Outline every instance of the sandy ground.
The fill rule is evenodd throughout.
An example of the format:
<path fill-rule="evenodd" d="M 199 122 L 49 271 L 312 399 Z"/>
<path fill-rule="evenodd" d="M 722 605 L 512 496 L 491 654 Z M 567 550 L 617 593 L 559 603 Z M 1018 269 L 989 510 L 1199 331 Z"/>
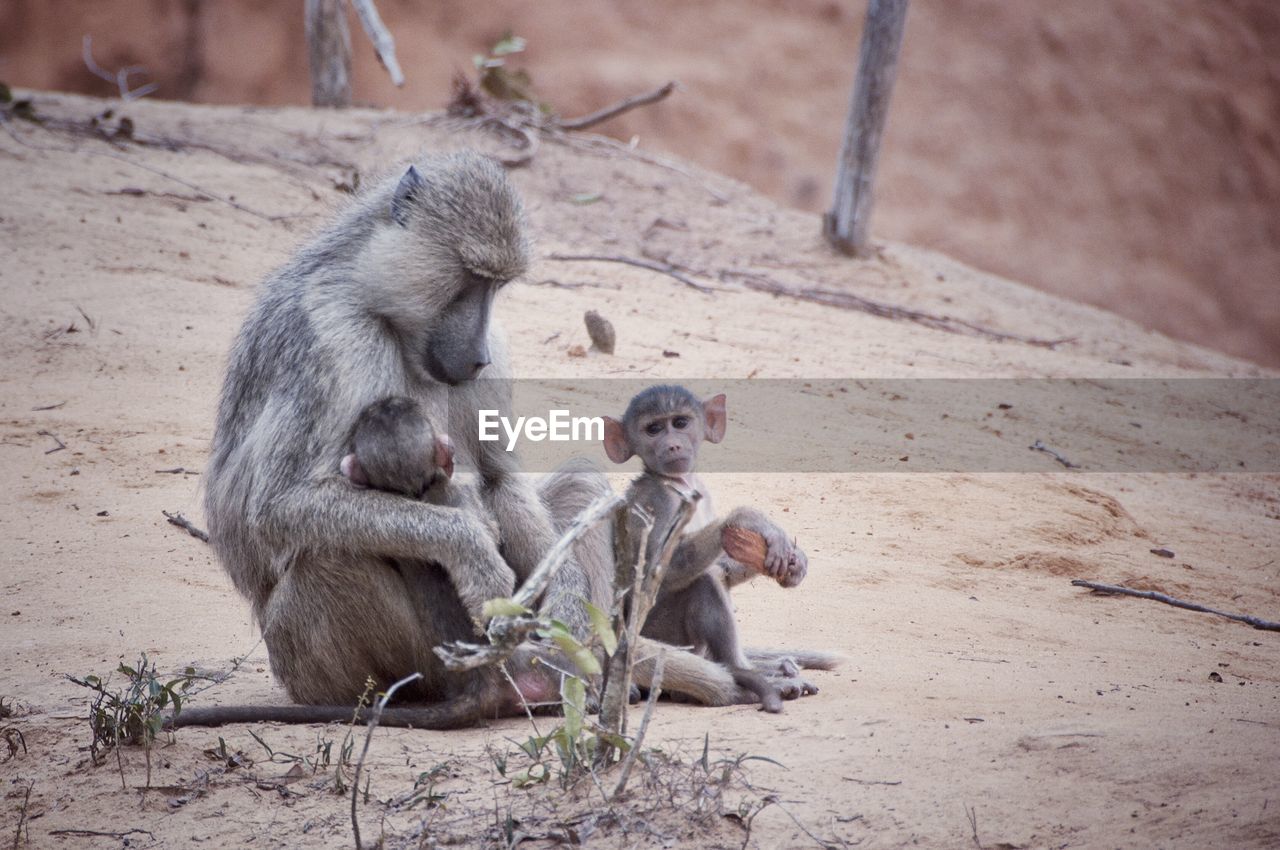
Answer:
<path fill-rule="evenodd" d="M 369 793 L 357 806 L 363 831 L 396 847 L 495 840 L 510 814 L 528 846 L 547 846 L 566 822 L 591 846 L 788 847 L 1274 847 L 1280 840 L 1280 636 L 1223 619 L 1135 599 L 1099 597 L 1069 586 L 1071 577 L 1125 583 L 1280 620 L 1280 478 L 1265 458 L 1280 438 L 1273 396 L 1262 392 L 1198 421 L 1208 441 L 1268 472 L 1071 474 L 1043 455 L 1043 473 L 717 474 L 711 483 L 719 505 L 754 504 L 794 531 L 813 559 L 809 580 L 791 592 L 758 582 L 735 593 L 741 624 L 750 644 L 833 648 L 849 658 L 842 670 L 813 676 L 822 692 L 769 717 L 752 709 L 659 705 L 647 742 L 688 760 L 762 756 L 722 798 L 726 811 L 759 812 L 748 836 L 734 818 L 642 813 L 645 800 L 685 798 L 635 780 L 631 799 L 610 809 L 593 787 L 512 791 L 492 760 L 531 734 L 527 719 L 456 733 L 378 730 L 366 763 Z M 335 766 L 293 777 L 250 733 L 277 751 L 306 754 L 345 735 L 344 727 L 187 729 L 153 752 L 149 791 L 141 748 L 91 767 L 86 693 L 63 675 L 106 674 L 143 651 L 163 669 L 227 670 L 247 652 L 247 661 L 199 702 L 281 701 L 247 611 L 204 544 L 166 523 L 160 511 L 181 511 L 200 525 L 200 476 L 157 472 L 204 467 L 225 353 L 258 281 L 345 197 L 334 187 L 422 148 L 496 145 L 489 137 L 451 135 L 408 114 L 196 107 L 146 102 L 130 108 L 140 143 L 116 144 L 17 121 L 0 128 L 0 344 L 3 348 L 0 522 L 0 693 L 26 746 L 0 764 L 0 839 L 17 847 L 208 846 L 351 846 L 350 799 L 333 793 Z M 606 151 L 548 144 L 516 179 L 528 198 L 542 261 L 498 303 L 520 376 L 565 379 L 804 379 L 1269 376 L 1259 368 L 1145 331 L 1125 320 L 974 271 L 941 255 L 889 242 L 869 261 L 838 259 L 822 246 L 816 216 L 782 209 L 737 183 L 683 166 L 677 171 Z M 718 279 L 722 269 L 748 269 L 790 286 L 820 286 L 1025 336 L 1073 339 L 1052 348 L 955 333 L 755 292 Z M 555 251 L 661 257 L 722 288 L 709 296 L 641 268 L 550 262 Z M 958 415 L 951 434 L 978 433 L 1021 459 L 1028 443 L 1013 409 Z M 614 356 L 573 357 L 587 307 L 612 317 L 621 340 Z M 902 436 L 902 452 L 931 429 L 883 397 L 858 409 Z M 35 109 L 53 122 L 84 122 L 109 104 L 73 96 L 37 95 Z M 1153 444 L 1178 417 L 1200 415 L 1173 385 L 1143 423 Z M 438 763 L 442 807 L 395 805 Z M 204 753 L 221 739 L 253 763 L 234 767 Z"/>
<path fill-rule="evenodd" d="M 1277 368 L 1280 360 L 1280 8 L 1271 0 L 1093 0 L 1084 4 L 1048 0 L 918 0 L 912 3 L 877 182 L 877 233 L 941 251 L 982 269 L 1067 297 L 1098 305 L 1163 332 Z M 381 0 L 378 4 L 395 39 L 407 84 L 396 90 L 353 23 L 354 102 L 406 110 L 441 109 L 450 97 L 450 79 L 509 31 L 528 39 L 527 51 L 510 61 L 531 73 L 539 97 L 565 115 L 578 115 L 673 79 L 683 88 L 664 103 L 602 124 L 602 132 L 668 152 L 743 181 L 784 203 L 815 212 L 828 208 L 866 6 L 865 0 L 761 0 L 746 8 L 737 0 L 623 0 L 585 4 L 572 0 L 433 1 Z M 0 80 L 27 87 L 114 96 L 115 85 L 91 74 L 82 59 L 82 38 L 89 34 L 97 61 L 108 69 L 143 66 L 133 85 L 154 79 L 164 99 L 223 104 L 302 105 L 310 98 L 301 4 L 238 0 L 60 0 L 9 0 L 0 6 Z"/>

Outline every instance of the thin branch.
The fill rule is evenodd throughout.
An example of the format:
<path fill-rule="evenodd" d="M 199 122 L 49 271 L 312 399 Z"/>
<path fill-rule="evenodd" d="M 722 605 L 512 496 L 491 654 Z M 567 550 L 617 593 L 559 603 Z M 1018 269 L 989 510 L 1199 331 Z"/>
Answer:
<path fill-rule="evenodd" d="M 548 259 L 555 261 L 610 262 L 624 264 L 645 269 L 670 276 L 687 286 L 706 294 L 713 294 L 717 289 L 698 283 L 669 264 L 646 260 L 620 255 L 573 255 L 556 253 L 549 255 Z"/>
<path fill-rule="evenodd" d="M 545 618 L 535 613 L 510 617 L 498 616 L 491 620 L 486 631 L 489 643 L 483 644 L 458 641 L 437 646 L 432 649 L 450 671 L 468 670 L 497 663 L 509 657 L 531 633 L 546 626 Z M 531 608 L 570 557 L 573 543 L 624 501 L 622 496 L 610 493 L 598 498 L 579 515 L 556 543 L 552 545 L 533 572 L 513 597 L 513 601 L 526 608 Z"/>
<path fill-rule="evenodd" d="M 650 691 L 641 723 L 631 747 L 623 761 L 621 766 L 619 779 L 610 798 L 616 800 L 624 791 L 634 762 L 641 748 L 656 702 L 660 695 L 666 655 L 665 650 L 660 650 L 655 661 L 655 666 L 650 685 Z"/>
<path fill-rule="evenodd" d="M 20 811 L 19 819 L 12 846 L 13 850 L 18 850 L 23 832 L 23 829 L 26 824 L 28 813 L 29 798 L 34 785 L 34 780 L 30 780 L 25 790 L 23 802 Z M 29 826 L 28 828 L 28 843 L 29 841 Z"/>
<path fill-rule="evenodd" d="M 208 533 L 197 527 L 182 515 L 181 512 L 170 513 L 162 510 L 162 513 L 166 518 L 169 523 L 185 530 L 192 536 L 204 542 L 209 543 L 209 538 Z"/>
<path fill-rule="evenodd" d="M 624 500 L 622 496 L 610 492 L 599 497 L 586 508 L 566 530 L 558 541 L 550 547 L 535 569 L 513 597 L 514 601 L 529 608 L 545 591 L 554 576 L 569 558 L 573 544 L 583 535 L 613 511 Z"/>
<path fill-rule="evenodd" d="M 749 289 L 799 300 L 863 312 L 882 318 L 909 321 L 933 329 L 956 334 L 969 334 L 999 341 L 1012 341 L 1038 347 L 1053 349 L 1058 345 L 1074 341 L 1075 337 L 1048 339 L 1036 338 L 997 330 L 950 316 L 938 315 L 872 300 L 846 292 L 815 287 L 789 287 L 756 272 L 727 269 L 720 272 L 720 278 L 740 280 Z"/>
<path fill-rule="evenodd" d="M 1037 439 L 1028 449 L 1041 452 L 1048 454 L 1065 467 L 1069 469 L 1080 469 L 1079 465 L 1070 461 L 1057 451 L 1045 445 L 1041 440 Z"/>
<path fill-rule="evenodd" d="M 580 131 L 601 123 L 635 108 L 655 103 L 668 97 L 677 87 L 676 81 L 671 81 L 652 91 L 626 98 L 614 104 L 575 119 L 559 120 L 556 125 L 561 129 L 571 131 Z"/>
<path fill-rule="evenodd" d="M 123 839 L 132 834 L 144 834 L 150 836 L 154 841 L 154 835 L 149 831 L 143 829 L 135 828 L 120 832 L 101 831 L 88 829 L 80 829 L 70 828 L 49 831 L 48 835 L 87 836 L 92 836 L 109 837 L 119 839 Z"/>
<path fill-rule="evenodd" d="M 90 155 L 111 158 L 152 173 L 175 182 L 186 187 L 211 200 L 225 204 L 233 208 L 260 218 L 269 222 L 275 222 L 294 217 L 293 215 L 271 215 L 246 206 L 228 197 L 219 195 L 167 171 L 134 160 L 124 156 L 103 151 L 83 151 Z"/>
<path fill-rule="evenodd" d="M 1089 581 L 1076 579 L 1071 581 L 1072 586 L 1085 587 L 1098 592 L 1132 596 L 1161 602 L 1176 607 L 1197 612 L 1208 613 L 1248 624 L 1257 629 L 1263 630 L 1280 631 L 1280 622 L 1274 622 L 1247 615 L 1229 613 L 1172 597 L 1160 592 L 1137 590 L 1121 586 L 1105 584 Z"/>
<path fill-rule="evenodd" d="M 54 434 L 47 430 L 41 430 L 37 432 L 37 436 L 45 436 L 54 440 L 57 444 L 56 446 L 45 451 L 44 454 L 48 455 L 58 451 L 65 450 L 67 446 Z"/>
<path fill-rule="evenodd" d="M 129 78 L 132 74 L 145 72 L 146 69 L 140 66 L 130 66 L 119 69 L 115 74 L 110 73 L 97 64 L 92 55 L 92 35 L 84 34 L 82 41 L 82 59 L 87 69 L 96 76 L 117 86 L 120 98 L 126 102 L 136 100 L 154 92 L 159 88 L 159 84 L 155 82 L 148 83 L 136 90 L 129 88 Z"/>
<path fill-rule="evenodd" d="M 396 57 L 394 41 L 382 20 L 372 0 L 351 0 L 363 29 L 373 45 L 380 62 L 387 71 L 393 84 L 398 87 L 403 87 L 405 80 Z"/>
<path fill-rule="evenodd" d="M 357 815 L 357 803 L 360 775 L 370 744 L 372 735 L 380 720 L 387 703 L 399 688 L 423 677 L 420 672 L 416 672 L 393 684 L 378 702 L 368 722 L 368 728 L 360 757 L 356 765 L 352 781 L 351 816 L 353 831 L 357 850 L 363 850 L 363 845 L 361 841 Z"/>

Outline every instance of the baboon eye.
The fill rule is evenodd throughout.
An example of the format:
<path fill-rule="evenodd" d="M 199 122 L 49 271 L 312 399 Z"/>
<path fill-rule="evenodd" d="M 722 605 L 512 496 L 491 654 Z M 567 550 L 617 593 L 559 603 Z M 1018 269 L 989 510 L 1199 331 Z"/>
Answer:
<path fill-rule="evenodd" d="M 663 431 L 663 427 L 661 422 L 653 422 L 645 427 L 645 432 L 651 436 L 657 436 Z"/>
<path fill-rule="evenodd" d="M 678 416 L 673 419 L 673 424 L 676 429 L 681 430 L 685 429 L 688 425 L 690 420 L 689 417 L 683 416 Z"/>

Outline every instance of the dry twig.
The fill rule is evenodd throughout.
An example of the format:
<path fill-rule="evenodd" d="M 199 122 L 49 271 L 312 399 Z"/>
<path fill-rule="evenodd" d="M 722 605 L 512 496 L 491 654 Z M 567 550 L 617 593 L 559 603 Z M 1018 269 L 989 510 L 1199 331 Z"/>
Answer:
<path fill-rule="evenodd" d="M 651 681 L 649 694 L 645 710 L 635 738 L 622 763 L 619 778 L 610 798 L 616 800 L 624 791 L 634 762 L 641 748 L 656 702 L 660 695 L 665 662 L 665 651 L 659 651 L 655 662 L 655 666 Z"/>
<path fill-rule="evenodd" d="M 864 312 L 877 317 L 909 321 L 933 329 L 956 334 L 969 334 L 999 341 L 1012 341 L 1038 347 L 1053 349 L 1058 345 L 1073 341 L 1074 337 L 1051 339 L 1036 338 L 997 330 L 950 316 L 939 315 L 876 301 L 846 292 L 816 287 L 789 287 L 757 272 L 727 269 L 720 273 L 721 279 L 739 280 L 749 289 L 798 300 Z"/>
<path fill-rule="evenodd" d="M 610 262 L 629 265 L 649 270 L 670 276 L 687 286 L 705 294 L 716 292 L 716 288 L 700 284 L 681 272 L 672 265 L 620 255 L 573 255 L 556 253 L 549 255 L 548 259 L 555 261 Z"/>
<path fill-rule="evenodd" d="M 382 20 L 372 0 L 351 0 L 358 18 L 373 46 L 380 62 L 387 71 L 394 85 L 401 88 L 404 84 L 404 77 L 396 57 L 394 41 Z"/>
<path fill-rule="evenodd" d="M 1072 586 L 1085 587 L 1097 592 L 1124 595 L 1153 600 L 1176 607 L 1197 612 L 1208 613 L 1248 624 L 1256 629 L 1263 630 L 1280 631 L 1280 622 L 1274 622 L 1247 615 L 1229 613 L 1172 597 L 1160 592 L 1139 590 L 1116 585 L 1112 585 L 1083 580 L 1075 579 L 1071 581 Z"/>
<path fill-rule="evenodd" d="M 1042 452 L 1048 454 L 1065 467 L 1069 469 L 1079 469 L 1079 465 L 1070 461 L 1057 451 L 1045 445 L 1041 440 L 1037 439 L 1028 448 L 1031 450 Z"/>
<path fill-rule="evenodd" d="M 575 119 L 558 119 L 555 125 L 560 129 L 570 131 L 580 131 L 613 118 L 632 109 L 658 102 L 671 94 L 677 87 L 676 81 L 670 81 L 655 90 L 626 98 L 614 104 Z"/>
<path fill-rule="evenodd" d="M 185 530 L 192 536 L 204 542 L 209 543 L 209 538 L 207 532 L 195 526 L 179 512 L 171 513 L 161 510 L 169 523 Z"/>
<path fill-rule="evenodd" d="M 377 703 L 369 719 L 367 732 L 361 754 L 355 768 L 352 781 L 351 818 L 355 842 L 357 850 L 363 850 L 359 829 L 357 813 L 357 804 L 360 774 L 370 745 L 372 735 L 380 720 L 386 705 L 399 688 L 423 677 L 420 672 L 416 672 L 393 684 Z"/>
<path fill-rule="evenodd" d="M 56 446 L 45 451 L 44 454 L 48 455 L 66 449 L 66 445 L 54 434 L 47 430 L 39 430 L 36 435 L 42 436 L 46 436 L 54 440 L 57 444 Z"/>
<path fill-rule="evenodd" d="M 487 630 L 489 644 L 458 642 L 445 644 L 432 649 L 448 669 L 456 671 L 467 670 L 499 662 L 508 658 L 531 633 L 545 625 L 537 614 L 512 617 L 493 617 Z M 546 590 L 552 579 L 570 557 L 573 543 L 623 502 L 623 497 L 611 492 L 598 498 L 585 509 L 566 530 L 558 541 L 550 547 L 533 572 L 513 597 L 513 602 L 530 609 Z"/>
<path fill-rule="evenodd" d="M 18 850 L 21 840 L 28 813 L 29 798 L 34 785 L 34 780 L 31 780 L 26 787 L 22 805 L 20 810 L 19 819 L 12 846 L 14 850 Z M 28 842 L 30 837 L 28 827 Z"/>
<path fill-rule="evenodd" d="M 151 837 L 154 841 L 154 835 L 150 831 L 138 828 L 131 829 L 119 832 L 103 831 L 84 829 L 69 828 L 49 831 L 48 835 L 87 836 L 92 836 L 107 837 L 119 839 L 123 839 L 132 834 L 144 834 Z"/>
<path fill-rule="evenodd" d="M 92 57 L 92 35 L 84 34 L 82 41 L 82 59 L 87 69 L 96 76 L 110 83 L 116 84 L 118 89 L 120 98 L 126 102 L 137 100 L 158 90 L 159 84 L 155 82 L 148 83 L 137 89 L 131 89 L 129 83 L 129 77 L 136 73 L 145 73 L 146 69 L 141 66 L 130 66 L 122 68 L 113 74 L 100 67 Z"/>

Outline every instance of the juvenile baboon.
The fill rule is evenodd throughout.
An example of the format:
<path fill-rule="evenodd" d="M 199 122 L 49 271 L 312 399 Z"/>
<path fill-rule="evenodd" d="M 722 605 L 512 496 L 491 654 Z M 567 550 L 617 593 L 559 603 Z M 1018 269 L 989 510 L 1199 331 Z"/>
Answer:
<path fill-rule="evenodd" d="M 475 722 L 484 710 L 508 711 L 513 700 L 493 690 L 488 679 L 449 674 L 430 649 L 441 642 L 473 638 L 477 599 L 510 595 L 578 510 L 608 487 L 601 475 L 564 471 L 546 478 L 538 491 L 520 475 L 516 459 L 497 442 L 479 441 L 477 410 L 510 411 L 510 371 L 503 341 L 490 316 L 499 289 L 526 269 L 529 251 L 520 199 L 498 164 L 476 153 L 429 156 L 360 198 L 265 281 L 231 351 L 205 481 L 210 542 L 237 589 L 249 600 L 266 643 L 273 672 L 295 702 L 311 704 L 282 711 L 243 706 L 232 719 L 321 720 L 345 716 L 371 674 L 382 688 L 416 670 L 424 678 L 400 692 L 412 700 L 444 703 L 389 712 L 383 721 L 439 729 Z M 409 397 L 454 436 L 459 458 L 477 471 L 480 502 L 501 531 L 496 543 L 484 521 L 468 512 L 373 489 L 357 489 L 338 471 L 350 425 L 365 406 L 388 395 Z M 607 527 L 584 537 L 548 592 L 553 614 L 580 632 L 587 631 L 583 598 L 609 606 L 612 557 Z M 668 653 L 666 684 L 710 705 L 733 701 L 737 687 L 724 669 L 690 653 Z M 535 700 L 557 692 L 557 684 L 528 670 L 520 690 Z M 228 711 L 187 709 L 181 723 L 226 723 Z M 476 590 L 469 605 L 459 598 L 448 576 L 466 575 Z"/>
<path fill-rule="evenodd" d="M 764 710 L 777 713 L 783 709 L 779 690 L 755 669 L 742 648 L 727 591 L 730 583 L 747 579 L 755 573 L 736 563 L 731 571 L 720 566 L 722 532 L 727 526 L 759 533 L 767 544 L 762 569 L 785 587 L 800 583 L 808 566 L 804 553 L 759 512 L 741 507 L 725 518 L 694 531 L 676 550 L 641 633 L 646 636 L 676 645 L 687 645 L 728 668 L 737 683 L 757 696 Z M 638 454 L 643 464 L 643 473 L 632 482 L 627 493 L 627 502 L 644 508 L 655 518 L 645 562 L 654 560 L 665 530 L 674 523 L 680 500 L 675 488 L 701 493 L 707 506 L 706 488 L 694 473 L 701 442 L 720 443 L 726 428 L 725 395 L 718 395 L 703 403 L 684 387 L 664 385 L 649 388 L 633 398 L 621 420 L 605 417 L 604 444 L 608 457 L 619 464 Z M 794 678 L 793 666 L 781 670 Z M 787 696 L 800 695 L 797 689 L 788 689 Z"/>

